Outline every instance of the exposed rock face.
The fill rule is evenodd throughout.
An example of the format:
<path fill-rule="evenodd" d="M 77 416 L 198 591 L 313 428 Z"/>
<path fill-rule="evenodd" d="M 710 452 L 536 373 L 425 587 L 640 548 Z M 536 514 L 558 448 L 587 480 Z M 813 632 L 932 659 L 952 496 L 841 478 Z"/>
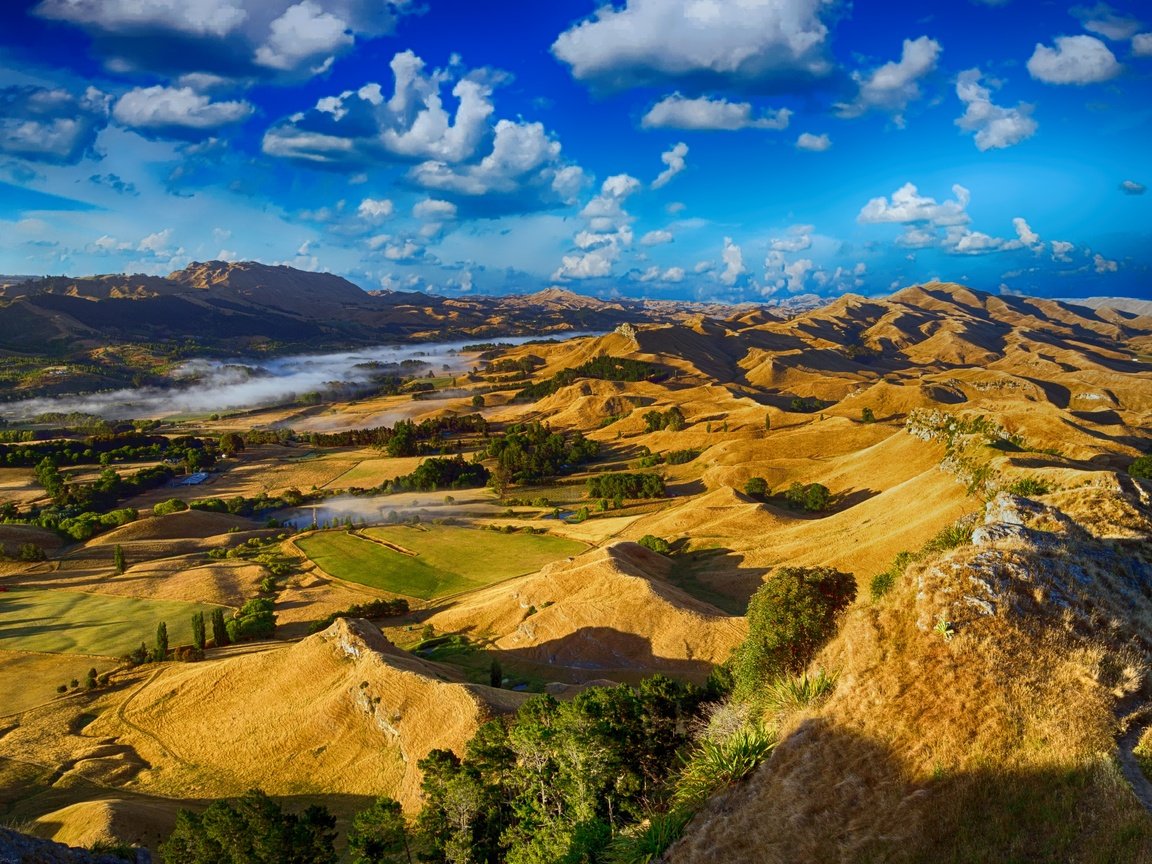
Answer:
<path fill-rule="evenodd" d="M 0 827 L 0 864 L 124 864 L 124 858 L 112 855 L 95 853 L 23 834 Z M 147 849 L 136 849 L 135 864 L 149 864 L 153 860 Z"/>

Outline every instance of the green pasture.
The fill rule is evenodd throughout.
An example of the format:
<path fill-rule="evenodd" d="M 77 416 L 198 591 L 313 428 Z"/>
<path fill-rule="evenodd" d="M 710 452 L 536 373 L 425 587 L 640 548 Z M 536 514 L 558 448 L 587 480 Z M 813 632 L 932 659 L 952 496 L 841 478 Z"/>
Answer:
<path fill-rule="evenodd" d="M 546 535 L 506 534 L 486 530 L 445 526 L 391 526 L 365 529 L 363 537 L 341 531 L 320 532 L 298 540 L 299 547 L 325 571 L 338 578 L 386 591 L 427 600 L 478 588 L 515 576 L 533 572 L 553 561 L 580 553 L 587 547 L 582 543 Z M 393 544 L 415 554 L 405 554 L 382 544 Z"/>
<path fill-rule="evenodd" d="M 152 647 L 158 622 L 164 621 L 168 629 L 170 645 L 191 644 L 191 616 L 199 610 L 210 616 L 213 606 L 180 601 L 154 600 L 57 590 L 13 588 L 0 594 L 0 650 L 54 653 L 75 653 L 116 657 L 126 654 L 143 641 Z"/>

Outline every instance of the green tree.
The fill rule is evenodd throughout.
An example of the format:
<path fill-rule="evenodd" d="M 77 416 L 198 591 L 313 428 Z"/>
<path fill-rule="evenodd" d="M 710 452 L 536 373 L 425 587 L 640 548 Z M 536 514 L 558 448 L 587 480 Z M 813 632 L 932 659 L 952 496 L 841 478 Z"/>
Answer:
<path fill-rule="evenodd" d="M 764 684 L 784 675 L 801 673 L 818 651 L 833 635 L 840 615 L 856 596 L 855 576 L 827 567 L 806 568 L 784 567 L 773 572 L 751 598 L 747 614 L 748 634 L 734 656 L 734 692 L 738 699 L 751 699 Z"/>
<path fill-rule="evenodd" d="M 400 804 L 391 798 L 379 798 L 369 809 L 359 812 L 353 819 L 348 835 L 348 847 L 354 864 L 395 864 L 412 861 L 409 845 L 407 827 Z"/>
<path fill-rule="evenodd" d="M 192 637 L 193 645 L 198 651 L 203 651 L 206 643 L 206 631 L 204 614 L 201 610 L 192 615 L 191 623 L 192 625 Z"/>
<path fill-rule="evenodd" d="M 785 493 L 785 498 L 793 507 L 813 512 L 825 511 L 831 504 L 831 494 L 828 488 L 818 483 L 809 484 L 805 485 L 795 482 L 790 485 Z"/>
<path fill-rule="evenodd" d="M 214 645 L 219 648 L 230 644 L 230 641 L 225 620 L 223 609 L 218 607 L 212 610 L 211 621 Z"/>
<path fill-rule="evenodd" d="M 242 436 L 234 432 L 228 432 L 221 436 L 219 445 L 222 452 L 228 455 L 243 451 L 245 447 Z"/>
<path fill-rule="evenodd" d="M 1129 475 L 1136 478 L 1152 480 L 1152 455 L 1144 455 L 1136 459 L 1129 465 L 1128 470 Z"/>
<path fill-rule="evenodd" d="M 159 516 L 185 511 L 189 509 L 188 504 L 182 500 L 177 498 L 173 498 L 157 503 L 153 508 L 153 514 Z"/>
<path fill-rule="evenodd" d="M 876 419 L 872 408 L 868 407 L 863 407 L 861 416 L 863 423 L 874 423 Z"/>
<path fill-rule="evenodd" d="M 126 563 L 124 553 L 121 545 L 117 543 L 114 547 L 114 562 L 115 574 L 120 575 L 126 571 Z"/>
<path fill-rule="evenodd" d="M 638 544 L 653 551 L 663 555 L 671 555 L 671 545 L 664 539 L 654 535 L 646 534 L 638 540 Z"/>
<path fill-rule="evenodd" d="M 485 407 L 485 399 L 482 394 L 476 393 L 471 398 L 471 406 L 474 408 L 480 408 Z"/>
<path fill-rule="evenodd" d="M 167 658 L 169 646 L 168 639 L 168 633 L 166 623 L 162 621 L 157 625 L 154 658 L 155 662 L 162 662 Z"/>
<path fill-rule="evenodd" d="M 756 498 L 763 498 L 768 495 L 769 489 L 766 479 L 761 477 L 753 477 L 746 481 L 744 488 L 745 493 L 751 497 Z"/>

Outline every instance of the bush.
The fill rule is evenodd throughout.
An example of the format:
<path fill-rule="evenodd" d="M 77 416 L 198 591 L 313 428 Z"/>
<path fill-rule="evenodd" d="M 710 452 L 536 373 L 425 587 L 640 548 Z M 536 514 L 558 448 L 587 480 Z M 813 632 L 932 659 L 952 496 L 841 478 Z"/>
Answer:
<path fill-rule="evenodd" d="M 1022 497 L 1031 497 L 1047 494 L 1052 491 L 1051 485 L 1046 481 L 1040 478 L 1034 477 L 1024 477 L 1016 480 L 1009 484 L 1007 491 L 1014 495 Z"/>
<path fill-rule="evenodd" d="M 796 508 L 812 512 L 819 512 L 828 509 L 831 503 L 831 494 L 828 488 L 819 483 L 807 484 L 807 485 L 794 482 L 789 487 L 785 493 L 785 497 L 789 504 Z"/>
<path fill-rule="evenodd" d="M 227 631 L 230 642 L 272 638 L 275 630 L 276 616 L 273 610 L 273 600 L 266 598 L 256 598 L 246 602 L 232 619 L 227 621 Z"/>
<path fill-rule="evenodd" d="M 607 864 L 648 864 L 657 860 L 669 846 L 679 838 L 693 814 L 691 810 L 683 808 L 652 815 L 646 823 L 615 836 L 604 853 Z"/>
<path fill-rule="evenodd" d="M 652 534 L 647 534 L 640 538 L 638 544 L 655 552 L 664 555 L 670 555 L 672 550 L 670 544 L 665 540 Z"/>
<path fill-rule="evenodd" d="M 861 417 L 863 423 L 874 423 L 876 419 L 872 408 L 868 407 L 864 407 L 862 410 Z"/>
<path fill-rule="evenodd" d="M 189 505 L 180 499 L 176 498 L 172 498 L 157 504 L 153 507 L 153 515 L 160 516 L 172 514 L 172 513 L 184 511 L 189 509 Z"/>
<path fill-rule="evenodd" d="M 1152 454 L 1142 456 L 1134 460 L 1128 467 L 1128 474 L 1135 478 L 1152 480 Z"/>
<path fill-rule="evenodd" d="M 895 584 L 896 574 L 890 570 L 874 575 L 870 583 L 870 597 L 875 602 L 887 594 Z"/>
<path fill-rule="evenodd" d="M 784 675 L 801 673 L 819 650 L 833 635 L 840 615 L 856 597 L 856 582 L 854 576 L 828 567 L 805 568 L 785 567 L 774 572 L 758 589 L 750 601 L 747 615 L 748 634 L 734 656 L 734 693 L 738 699 L 750 699 L 758 693 L 764 683 Z"/>
<path fill-rule="evenodd" d="M 588 493 L 591 498 L 609 497 L 614 498 L 656 498 L 665 496 L 665 486 L 663 478 L 654 473 L 628 473 L 620 472 L 603 474 L 591 477 L 587 481 Z"/>
<path fill-rule="evenodd" d="M 671 465 L 685 464 L 694 460 L 700 455 L 701 451 L 693 449 L 684 449 L 667 452 L 665 459 L 667 463 Z"/>
<path fill-rule="evenodd" d="M 798 710 L 821 701 L 829 696 L 835 688 L 836 676 L 820 668 L 814 676 L 809 676 L 806 672 L 799 676 L 780 679 L 766 687 L 765 701 L 771 708 L 781 712 L 790 712 Z"/>
<path fill-rule="evenodd" d="M 755 498 L 763 498 L 767 496 L 769 492 L 769 487 L 765 478 L 759 477 L 752 477 L 744 484 L 744 492 L 749 496 Z"/>

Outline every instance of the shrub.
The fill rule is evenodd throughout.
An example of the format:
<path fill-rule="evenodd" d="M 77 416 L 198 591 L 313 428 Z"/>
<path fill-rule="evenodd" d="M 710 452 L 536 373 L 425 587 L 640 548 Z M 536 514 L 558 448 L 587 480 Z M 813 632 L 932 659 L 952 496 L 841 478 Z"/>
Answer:
<path fill-rule="evenodd" d="M 670 451 L 665 457 L 667 463 L 671 465 L 685 464 L 694 460 L 700 455 L 701 451 L 693 449 L 685 449 L 681 450 Z"/>
<path fill-rule="evenodd" d="M 157 516 L 167 515 L 178 512 L 184 511 L 189 509 L 189 505 L 180 499 L 176 498 L 172 498 L 157 504 L 153 507 L 153 514 Z"/>
<path fill-rule="evenodd" d="M 789 504 L 796 508 L 812 512 L 819 512 L 828 509 L 831 503 L 831 494 L 828 488 L 819 483 L 807 484 L 807 485 L 794 482 L 789 487 L 785 493 L 785 497 Z"/>
<path fill-rule="evenodd" d="M 887 594 L 895 584 L 896 575 L 890 570 L 874 575 L 870 583 L 870 597 L 875 602 Z"/>
<path fill-rule="evenodd" d="M 638 544 L 660 554 L 667 555 L 671 555 L 671 545 L 665 540 L 652 534 L 647 534 L 640 538 Z"/>
<path fill-rule="evenodd" d="M 737 698 L 748 699 L 758 692 L 763 683 L 784 675 L 801 673 L 818 651 L 833 635 L 840 615 L 856 596 L 855 576 L 827 567 L 806 568 L 784 567 L 772 573 L 751 598 L 747 614 L 748 634 L 734 656 L 734 691 Z"/>
<path fill-rule="evenodd" d="M 657 860 L 669 846 L 679 838 L 693 814 L 691 810 L 679 807 L 668 812 L 653 815 L 644 823 L 614 837 L 605 852 L 605 859 L 608 864 L 648 864 Z"/>
<path fill-rule="evenodd" d="M 272 638 L 275 628 L 276 616 L 273 610 L 273 600 L 266 598 L 256 598 L 247 601 L 231 620 L 227 620 L 227 633 L 231 642 Z"/>
<path fill-rule="evenodd" d="M 1052 491 L 1051 485 L 1046 481 L 1040 478 L 1032 476 L 1017 479 L 1007 486 L 1007 491 L 1014 495 L 1025 497 L 1031 497 L 1047 494 Z"/>
<path fill-rule="evenodd" d="M 765 478 L 761 477 L 753 477 L 746 481 L 744 488 L 745 493 L 751 497 L 758 498 L 763 498 L 767 496 L 769 491 L 769 487 Z"/>
<path fill-rule="evenodd" d="M 1128 466 L 1128 474 L 1133 477 L 1141 479 L 1148 479 L 1152 480 L 1152 454 L 1139 457 Z"/>
<path fill-rule="evenodd" d="M 684 769 L 675 782 L 673 800 L 677 805 L 691 807 L 697 806 L 719 791 L 738 782 L 745 777 L 770 755 L 777 742 L 776 734 L 757 725 L 744 727 L 722 740 L 703 740 L 687 762 Z"/>
<path fill-rule="evenodd" d="M 863 407 L 861 414 L 862 423 L 874 423 L 876 419 L 872 408 L 868 407 Z"/>
<path fill-rule="evenodd" d="M 836 675 L 827 673 L 820 668 L 815 675 L 809 676 L 806 672 L 799 676 L 779 679 L 768 686 L 765 693 L 765 702 L 778 712 L 792 712 L 819 702 L 828 697 L 835 688 Z"/>
<path fill-rule="evenodd" d="M 609 497 L 618 498 L 656 498 L 665 496 L 665 486 L 663 478 L 654 473 L 626 473 L 621 472 L 596 475 L 587 480 L 588 493 L 591 498 Z"/>

